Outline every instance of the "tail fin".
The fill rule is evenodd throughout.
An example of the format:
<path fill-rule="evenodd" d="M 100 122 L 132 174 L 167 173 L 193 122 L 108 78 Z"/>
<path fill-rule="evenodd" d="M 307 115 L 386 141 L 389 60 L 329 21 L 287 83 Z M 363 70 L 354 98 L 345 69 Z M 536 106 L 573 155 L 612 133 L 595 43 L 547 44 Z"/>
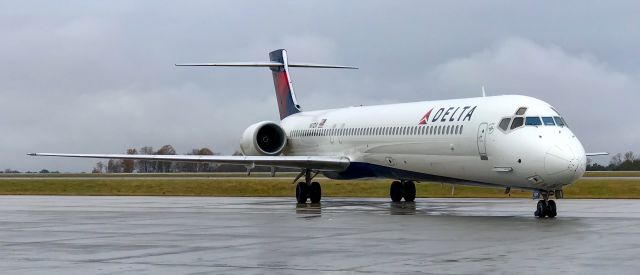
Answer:
<path fill-rule="evenodd" d="M 289 66 L 286 50 L 280 49 L 281 50 L 276 50 L 269 53 L 270 61 L 279 63 L 284 65 L 280 66 L 269 67 L 272 73 L 275 88 L 278 107 L 281 120 L 287 117 L 287 116 L 301 112 L 301 108 L 297 101 L 290 77 L 288 68 Z"/>
<path fill-rule="evenodd" d="M 315 64 L 307 63 L 289 63 L 288 60 L 286 50 L 280 49 L 269 53 L 270 62 L 245 62 L 223 63 L 200 63 L 176 64 L 176 66 L 218 66 L 241 67 L 269 67 L 272 72 L 276 92 L 276 96 L 281 120 L 293 114 L 301 112 L 301 106 L 298 104 L 289 74 L 288 67 L 321 68 L 330 68 L 353 69 L 357 69 L 356 67 L 336 65 Z"/>

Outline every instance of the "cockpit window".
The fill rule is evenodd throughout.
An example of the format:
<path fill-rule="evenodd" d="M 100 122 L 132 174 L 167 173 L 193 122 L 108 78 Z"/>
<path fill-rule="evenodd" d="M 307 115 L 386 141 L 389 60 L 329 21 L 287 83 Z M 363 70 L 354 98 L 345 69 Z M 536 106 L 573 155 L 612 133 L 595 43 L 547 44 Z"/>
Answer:
<path fill-rule="evenodd" d="M 509 118 L 504 118 L 500 121 L 499 126 L 500 128 L 505 131 L 507 130 L 511 119 Z"/>
<path fill-rule="evenodd" d="M 519 127 L 523 126 L 524 122 L 524 118 L 522 117 L 515 117 L 513 120 L 512 124 L 510 128 L 512 130 Z"/>
<path fill-rule="evenodd" d="M 542 125 L 542 123 L 539 117 L 526 117 L 525 124 L 525 125 L 529 125 L 536 126 Z"/>
<path fill-rule="evenodd" d="M 518 108 L 515 114 L 518 115 L 524 115 L 527 109 L 526 107 L 521 107 L 519 108 Z"/>
<path fill-rule="evenodd" d="M 553 117 L 542 117 L 543 124 L 546 126 L 553 126 L 555 125 Z"/>
<path fill-rule="evenodd" d="M 554 116 L 555 122 L 558 126 L 568 126 L 565 122 L 562 117 L 556 116 L 555 118 Z"/>

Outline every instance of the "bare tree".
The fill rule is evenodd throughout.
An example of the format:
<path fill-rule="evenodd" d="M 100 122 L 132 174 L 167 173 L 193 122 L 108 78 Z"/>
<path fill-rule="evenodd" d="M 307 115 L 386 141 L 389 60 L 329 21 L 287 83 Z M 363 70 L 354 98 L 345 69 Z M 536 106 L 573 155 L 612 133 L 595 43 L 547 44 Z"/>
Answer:
<path fill-rule="evenodd" d="M 164 173 L 171 172 L 173 172 L 175 166 L 173 162 L 163 161 L 157 161 L 156 164 L 156 171 Z M 175 149 L 170 145 L 164 145 L 155 153 L 158 155 L 175 155 L 176 153 Z"/>
<path fill-rule="evenodd" d="M 145 160 L 140 160 L 136 162 L 137 170 L 138 172 L 143 173 L 149 173 L 154 172 L 153 169 L 153 164 L 151 161 Z M 145 147 L 140 148 L 139 152 L 143 155 L 153 155 L 154 151 L 152 147 L 148 146 L 143 146 Z"/>
<path fill-rule="evenodd" d="M 610 161 L 610 165 L 615 166 L 613 167 L 619 166 L 622 162 L 622 155 L 619 153 L 612 157 Z"/>
<path fill-rule="evenodd" d="M 107 172 L 110 173 L 121 173 L 122 171 L 122 160 L 120 160 L 110 159 L 107 164 Z"/>
<path fill-rule="evenodd" d="M 133 160 L 122 160 L 122 172 L 127 173 L 131 173 L 134 171 L 135 167 L 135 161 Z M 132 155 L 133 155 L 137 154 L 137 150 L 134 148 L 129 148 L 131 149 L 127 149 L 127 154 Z"/>
<path fill-rule="evenodd" d="M 624 154 L 624 159 L 625 163 L 626 161 L 633 162 L 636 158 L 633 152 L 631 151 L 629 151 Z"/>
<path fill-rule="evenodd" d="M 213 169 L 212 164 L 208 163 L 199 163 L 197 166 L 196 172 L 209 172 Z M 214 155 L 213 151 L 210 149 L 205 147 L 198 150 L 198 155 Z"/>
<path fill-rule="evenodd" d="M 95 166 L 92 170 L 92 173 L 103 173 L 104 166 L 103 162 L 99 161 L 101 162 L 97 162 Z"/>

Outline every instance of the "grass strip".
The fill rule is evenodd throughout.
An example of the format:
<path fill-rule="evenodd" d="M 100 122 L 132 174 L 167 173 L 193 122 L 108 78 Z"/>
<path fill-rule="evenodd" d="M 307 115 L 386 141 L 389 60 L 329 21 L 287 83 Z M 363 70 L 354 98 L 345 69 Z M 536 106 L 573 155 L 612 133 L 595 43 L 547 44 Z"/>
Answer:
<path fill-rule="evenodd" d="M 103 178 L 79 179 L 33 178 L 23 179 L 0 178 L 0 195 L 81 195 L 186 196 L 287 196 L 294 197 L 295 189 L 290 179 L 279 178 L 267 179 L 235 178 L 188 178 L 184 179 L 176 178 Z M 565 198 L 598 198 L 635 199 L 640 198 L 640 180 L 618 180 L 612 179 L 592 180 L 580 180 L 576 183 L 565 188 Z M 322 179 L 323 196 L 356 197 L 388 197 L 390 180 L 371 180 L 339 181 Z M 454 195 L 451 191 L 451 185 L 436 183 L 418 183 L 417 188 L 417 196 L 447 198 L 451 197 L 466 198 L 504 198 L 509 196 L 504 194 L 502 189 L 487 188 L 467 186 L 456 186 Z M 527 198 L 532 195 L 529 191 L 514 190 L 510 197 Z"/>

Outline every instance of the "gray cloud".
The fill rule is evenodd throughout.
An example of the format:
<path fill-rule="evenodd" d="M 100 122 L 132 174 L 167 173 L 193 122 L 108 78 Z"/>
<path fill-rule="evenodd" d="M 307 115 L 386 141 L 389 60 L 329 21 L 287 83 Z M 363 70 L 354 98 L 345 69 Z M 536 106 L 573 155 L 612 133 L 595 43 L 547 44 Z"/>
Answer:
<path fill-rule="evenodd" d="M 122 152 L 129 147 L 173 145 L 182 153 L 194 147 L 208 146 L 225 153 L 232 152 L 243 129 L 254 121 L 278 119 L 269 71 L 257 69 L 174 68 L 173 63 L 191 62 L 265 60 L 268 50 L 288 48 L 292 60 L 361 66 L 359 71 L 299 70 L 292 71 L 298 98 L 307 110 L 363 104 L 373 104 L 477 96 L 483 84 L 490 94 L 523 94 L 540 98 L 556 106 L 566 117 L 589 151 L 611 151 L 640 150 L 636 103 L 640 97 L 636 92 L 640 80 L 636 55 L 640 44 L 638 5 L 634 1 L 600 2 L 570 1 L 541 3 L 534 1 L 433 2 L 423 1 L 326 1 L 314 3 L 297 1 L 202 1 L 176 2 L 148 1 L 59 1 L 54 2 L 6 1 L 0 3 L 0 143 L 0 169 L 38 170 L 44 168 L 66 171 L 87 171 L 95 161 L 27 158 L 24 153 L 32 151 L 85 152 Z"/>

